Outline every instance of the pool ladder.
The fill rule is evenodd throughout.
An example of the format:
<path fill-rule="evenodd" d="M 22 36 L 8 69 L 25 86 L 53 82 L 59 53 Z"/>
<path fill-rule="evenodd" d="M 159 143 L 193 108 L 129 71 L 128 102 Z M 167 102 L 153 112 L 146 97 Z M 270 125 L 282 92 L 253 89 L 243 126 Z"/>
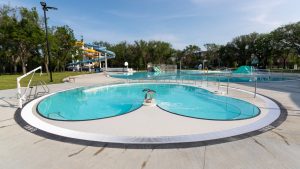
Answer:
<path fill-rule="evenodd" d="M 48 94 L 50 91 L 49 87 L 47 85 L 44 81 L 40 81 L 34 86 L 30 86 L 29 89 L 30 87 L 29 95 L 27 97 L 28 100 L 33 99 L 34 99 L 45 94 Z M 38 86 L 41 86 L 43 90 L 44 91 L 39 92 L 38 90 Z M 33 92 L 34 89 L 34 94 Z"/>

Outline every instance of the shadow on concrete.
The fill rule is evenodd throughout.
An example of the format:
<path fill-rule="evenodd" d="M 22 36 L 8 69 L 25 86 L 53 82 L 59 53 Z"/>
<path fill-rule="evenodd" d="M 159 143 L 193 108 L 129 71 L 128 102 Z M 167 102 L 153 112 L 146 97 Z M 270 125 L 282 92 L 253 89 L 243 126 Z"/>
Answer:
<path fill-rule="evenodd" d="M 9 101 L 5 100 L 5 97 L 1 97 L 0 100 L 6 103 L 7 105 L 0 104 L 0 107 L 8 107 L 13 108 L 17 108 L 19 107 L 15 104 L 10 103 Z"/>
<path fill-rule="evenodd" d="M 78 139 L 69 138 L 52 134 L 38 129 L 32 126 L 22 119 L 21 114 L 21 109 L 17 109 L 15 113 L 14 118 L 18 125 L 19 125 L 25 130 L 39 136 L 49 139 L 68 143 L 88 146 L 99 147 L 121 148 L 130 149 L 165 149 L 186 148 L 197 147 L 213 145 L 225 143 L 244 139 L 258 135 L 271 130 L 279 126 L 286 120 L 287 116 L 287 112 L 285 108 L 277 101 L 270 98 L 272 100 L 281 108 L 281 113 L 278 119 L 271 124 L 259 130 L 244 134 L 231 137 L 213 140 L 197 142 L 183 143 L 158 144 L 151 145 L 149 144 L 131 144 L 111 143 L 99 142 L 82 140 Z"/>

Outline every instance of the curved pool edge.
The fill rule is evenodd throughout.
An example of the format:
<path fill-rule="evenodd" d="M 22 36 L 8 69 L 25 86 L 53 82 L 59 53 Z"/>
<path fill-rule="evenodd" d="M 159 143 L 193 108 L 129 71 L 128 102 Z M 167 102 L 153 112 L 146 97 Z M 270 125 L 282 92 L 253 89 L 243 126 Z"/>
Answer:
<path fill-rule="evenodd" d="M 243 134 L 258 130 L 269 125 L 277 119 L 280 115 L 280 108 L 275 102 L 268 98 L 264 96 L 257 94 L 257 96 L 267 103 L 268 112 L 266 116 L 253 123 L 235 128 L 221 131 L 206 133 L 185 135 L 165 136 L 152 137 L 136 136 L 119 136 L 99 134 L 85 132 L 67 129 L 62 127 L 55 126 L 40 119 L 33 113 L 33 109 L 36 104 L 43 99 L 56 93 L 53 93 L 48 95 L 41 97 L 29 103 L 22 109 L 21 113 L 21 117 L 29 124 L 43 131 L 57 135 L 77 139 L 100 142 L 118 143 L 129 144 L 154 144 L 177 143 L 194 142 L 214 140 Z M 251 92 L 240 89 L 233 88 L 231 89 L 237 90 L 251 94 L 253 93 Z M 67 91 L 66 89 L 62 91 Z"/>
<path fill-rule="evenodd" d="M 41 113 L 38 109 L 38 107 L 41 102 L 49 97 L 59 93 L 66 92 L 72 90 L 74 90 L 82 88 L 89 88 L 83 90 L 89 90 L 91 88 L 96 88 L 111 87 L 121 85 L 126 85 L 126 83 L 117 83 L 115 84 L 99 86 L 98 85 L 86 86 L 82 86 L 69 89 L 58 91 L 54 93 L 48 94 L 42 97 L 40 98 L 42 98 L 36 105 L 35 112 L 36 110 L 37 114 L 46 119 L 55 121 L 72 122 L 89 121 L 105 119 L 125 115 L 132 112 L 137 110 L 141 108 L 143 105 L 142 103 L 136 108 L 132 110 L 121 114 L 113 115 L 112 116 L 89 119 L 72 120 L 56 119 L 47 117 Z"/>
<path fill-rule="evenodd" d="M 40 100 L 37 104 L 35 110 L 37 113 L 37 114 L 46 119 L 55 121 L 70 122 L 74 122 L 89 121 L 98 120 L 112 118 L 128 114 L 129 113 L 130 113 L 139 109 L 144 105 L 142 104 L 141 104 L 136 108 L 130 111 L 120 114 L 110 116 L 106 117 L 95 118 L 91 119 L 73 120 L 72 120 L 56 119 L 47 117 L 42 114 L 38 109 L 38 106 L 42 100 Z M 46 99 L 45 97 L 44 99 Z"/>
<path fill-rule="evenodd" d="M 222 118 L 214 117 L 214 118 L 198 116 L 188 115 L 184 113 L 175 111 L 169 110 L 165 108 L 159 103 L 158 102 L 156 106 L 166 112 L 174 114 L 180 116 L 198 119 L 217 121 L 232 121 L 245 120 L 257 117 L 259 114 L 260 116 L 261 110 L 257 106 L 247 101 L 237 98 L 230 97 L 216 94 L 215 91 L 213 91 L 209 89 L 189 84 L 167 83 L 154 83 L 145 82 L 141 83 L 129 83 L 115 84 L 99 86 L 91 86 L 75 88 L 59 91 L 55 93 L 50 94 L 45 97 L 38 102 L 35 110 L 39 116 L 49 120 L 58 121 L 72 122 L 89 121 L 105 119 L 116 117 L 128 114 L 141 108 L 143 105 L 142 103 L 137 105 L 136 108 L 117 114 L 110 115 L 108 116 L 91 118 L 77 119 L 66 119 L 54 118 L 47 116 L 39 110 L 39 105 L 49 98 L 58 94 L 63 93 L 68 91 L 81 89 L 80 91 L 85 93 L 86 92 L 96 92 L 101 89 L 105 88 L 106 89 L 123 86 L 130 86 L 129 87 L 134 85 L 138 86 L 139 85 L 162 85 L 185 86 L 190 87 L 196 89 L 200 89 L 211 94 L 216 96 L 217 97 L 229 98 L 233 100 L 244 102 L 256 108 L 257 108 L 258 112 L 253 115 L 249 115 L 248 117 L 232 118 Z M 231 103 L 227 103 L 227 101 L 226 100 L 226 105 L 232 106 L 238 108 L 239 110 L 238 106 Z M 225 101 L 222 101 L 217 99 L 219 103 L 220 102 L 225 103 Z"/>
<path fill-rule="evenodd" d="M 173 112 L 165 109 L 158 105 L 155 105 L 159 108 L 166 112 L 176 115 L 189 118 L 196 119 L 206 120 L 213 121 L 238 121 L 251 119 L 256 117 L 260 115 L 261 113 L 261 111 L 259 107 L 258 107 L 253 104 L 256 108 L 258 108 L 258 112 L 259 110 L 258 114 L 255 115 L 250 117 L 239 119 L 221 119 L 205 118 L 195 117 L 182 114 Z M 251 102 L 250 104 L 252 104 Z"/>

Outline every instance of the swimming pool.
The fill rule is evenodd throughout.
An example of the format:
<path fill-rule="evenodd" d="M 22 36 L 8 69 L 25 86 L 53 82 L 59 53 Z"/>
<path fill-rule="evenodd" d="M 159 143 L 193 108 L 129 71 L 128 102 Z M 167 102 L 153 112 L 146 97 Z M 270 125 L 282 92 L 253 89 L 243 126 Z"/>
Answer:
<path fill-rule="evenodd" d="M 246 74 L 228 74 L 228 72 L 209 73 L 207 74 L 204 73 L 199 71 L 177 71 L 175 72 L 139 72 L 129 73 L 115 74 L 111 74 L 112 77 L 125 79 L 140 80 L 195 80 L 200 81 L 202 80 L 207 81 L 234 82 L 250 82 L 254 81 L 254 77 Z M 294 78 L 296 77 L 292 76 L 272 75 L 264 74 L 261 74 L 257 75 L 257 81 L 260 82 L 278 81 L 291 80 L 296 79 Z M 231 75 L 228 79 L 227 75 Z"/>
<path fill-rule="evenodd" d="M 42 116 L 49 119 L 56 120 L 76 121 L 81 120 L 90 120 L 106 118 L 122 115 L 129 113 L 141 107 L 143 103 L 144 97 L 143 89 L 148 88 L 156 91 L 155 99 L 158 107 L 170 113 L 187 117 L 211 120 L 238 120 L 251 118 L 257 116 L 260 112 L 259 108 L 252 104 L 238 99 L 216 95 L 206 90 L 192 86 L 173 84 L 162 84 L 143 83 L 139 84 L 122 84 L 106 86 L 82 88 L 75 89 L 54 94 L 44 99 L 38 104 L 37 109 L 38 113 Z"/>

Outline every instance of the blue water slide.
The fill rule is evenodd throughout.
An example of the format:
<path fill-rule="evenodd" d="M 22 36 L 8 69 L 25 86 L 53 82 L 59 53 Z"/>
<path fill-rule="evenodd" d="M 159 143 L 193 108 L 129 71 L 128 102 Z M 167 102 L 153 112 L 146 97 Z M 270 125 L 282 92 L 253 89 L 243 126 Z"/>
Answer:
<path fill-rule="evenodd" d="M 107 50 L 106 47 L 101 47 L 96 45 L 86 44 L 84 45 L 87 47 L 91 47 L 95 50 L 99 52 L 106 53 L 107 54 L 107 58 L 110 59 L 111 58 L 115 58 L 115 56 L 116 56 L 114 52 Z"/>
<path fill-rule="evenodd" d="M 106 49 L 106 47 L 102 47 L 95 45 L 88 44 L 84 44 L 85 47 L 93 48 L 95 50 L 99 52 L 105 53 L 107 54 L 106 58 L 109 59 L 117 57 L 115 56 L 117 55 L 113 52 Z M 87 63 L 99 61 L 105 61 L 105 57 L 101 56 L 103 57 L 87 60 L 85 60 L 73 63 L 69 63 L 68 65 L 75 65 Z"/>
<path fill-rule="evenodd" d="M 66 64 L 69 65 L 75 65 L 87 63 L 96 62 L 101 61 L 105 61 L 105 58 L 103 57 L 99 58 L 97 58 L 93 59 L 80 61 L 72 63 Z M 107 58 L 109 58 L 108 56 Z"/>

